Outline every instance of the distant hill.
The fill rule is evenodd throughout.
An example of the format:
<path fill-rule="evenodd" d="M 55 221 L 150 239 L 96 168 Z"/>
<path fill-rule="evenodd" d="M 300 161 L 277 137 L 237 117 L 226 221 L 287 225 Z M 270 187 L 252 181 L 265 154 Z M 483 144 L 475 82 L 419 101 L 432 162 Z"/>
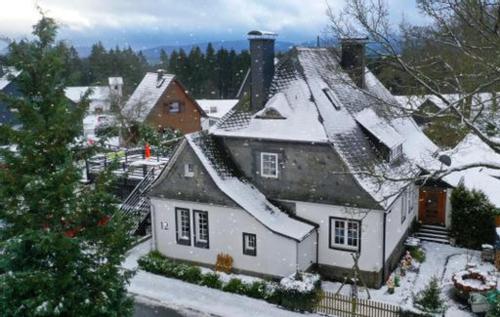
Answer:
<path fill-rule="evenodd" d="M 187 53 L 194 47 L 198 46 L 205 52 L 208 42 L 204 43 L 200 43 L 183 45 L 166 45 L 142 50 L 143 55 L 145 56 L 149 63 L 155 64 L 159 62 L 160 58 L 160 52 L 162 48 L 169 54 L 175 50 L 184 49 Z M 227 49 L 233 49 L 238 52 L 240 52 L 243 50 L 248 50 L 249 46 L 248 40 L 240 40 L 236 41 L 221 41 L 211 42 L 215 50 L 217 50 L 223 47 Z M 275 48 L 277 52 L 284 52 L 292 48 L 295 44 L 291 42 L 277 41 Z"/>

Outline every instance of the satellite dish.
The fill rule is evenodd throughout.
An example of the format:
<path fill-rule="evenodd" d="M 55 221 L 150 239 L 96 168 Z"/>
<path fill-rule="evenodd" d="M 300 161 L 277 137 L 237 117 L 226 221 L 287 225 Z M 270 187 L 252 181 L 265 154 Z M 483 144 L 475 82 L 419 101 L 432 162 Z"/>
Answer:
<path fill-rule="evenodd" d="M 439 161 L 447 166 L 450 166 L 451 164 L 451 160 L 450 156 L 446 155 L 440 155 L 438 159 L 439 159 Z"/>

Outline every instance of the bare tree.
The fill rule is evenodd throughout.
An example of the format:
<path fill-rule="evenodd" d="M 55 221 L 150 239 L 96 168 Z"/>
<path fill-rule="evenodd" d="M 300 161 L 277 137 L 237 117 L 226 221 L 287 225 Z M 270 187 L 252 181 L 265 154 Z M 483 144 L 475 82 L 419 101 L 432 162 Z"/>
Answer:
<path fill-rule="evenodd" d="M 469 106 L 471 100 L 480 92 L 498 91 L 500 84 L 500 21 L 500 4 L 498 0 L 417 0 L 418 7 L 422 14 L 430 20 L 429 24 L 423 27 L 416 27 L 404 22 L 396 26 L 390 22 L 388 3 L 383 0 L 346 0 L 346 5 L 340 11 L 329 4 L 327 13 L 330 19 L 329 31 L 335 38 L 358 37 L 366 37 L 377 44 L 377 53 L 383 55 L 397 68 L 409 76 L 423 94 L 432 95 L 445 105 L 439 112 L 428 115 L 432 117 L 450 115 L 458 119 L 462 124 L 500 155 L 500 138 L 487 134 L 477 121 L 488 102 L 496 105 L 500 99 L 496 93 L 491 100 L 481 100 L 476 104 L 480 107 L 472 114 Z M 429 51 L 420 50 L 421 54 L 414 59 L 400 54 L 404 45 L 411 50 L 411 45 L 437 48 Z M 460 96 L 451 100 L 446 96 L 450 91 Z M 488 168 L 500 169 L 500 165 L 488 164 Z M 461 169 L 484 166 L 479 163 Z M 496 121 L 492 123 L 499 129 L 500 122 Z M 440 76 L 435 76 L 438 69 Z"/>

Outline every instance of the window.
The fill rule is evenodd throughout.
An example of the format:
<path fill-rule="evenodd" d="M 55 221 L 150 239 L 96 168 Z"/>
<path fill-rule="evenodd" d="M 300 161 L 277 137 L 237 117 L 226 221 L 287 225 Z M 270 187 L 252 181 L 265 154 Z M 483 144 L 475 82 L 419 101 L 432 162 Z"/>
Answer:
<path fill-rule="evenodd" d="M 177 243 L 184 245 L 191 245 L 191 230 L 190 213 L 188 209 L 180 208 L 176 208 L 176 227 Z"/>
<path fill-rule="evenodd" d="M 168 105 L 168 112 L 171 113 L 177 113 L 181 112 L 181 107 L 180 102 L 176 102 L 178 101 L 174 102 L 173 102 Z"/>
<path fill-rule="evenodd" d="M 190 163 L 186 163 L 184 166 L 184 176 L 187 177 L 194 177 L 194 165 Z"/>
<path fill-rule="evenodd" d="M 330 249 L 351 250 L 359 250 L 360 246 L 360 229 L 361 225 L 360 221 L 354 220 L 350 220 L 338 218 L 330 217 Z"/>
<path fill-rule="evenodd" d="M 208 212 L 204 211 L 194 210 L 193 213 L 194 224 L 195 228 L 194 245 L 201 248 L 209 248 L 209 229 Z"/>
<path fill-rule="evenodd" d="M 390 162 L 394 162 L 396 160 L 400 157 L 401 157 L 403 153 L 402 152 L 402 144 L 399 144 L 390 150 L 390 155 L 389 160 Z"/>
<path fill-rule="evenodd" d="M 409 215 L 411 212 L 412 214 L 415 209 L 415 204 L 418 200 L 418 191 L 415 190 L 415 187 L 409 187 L 413 190 L 409 190 L 408 197 L 409 210 L 408 211 Z"/>
<path fill-rule="evenodd" d="M 278 154 L 274 153 L 261 153 L 261 176 L 263 177 L 274 178 L 278 178 Z"/>
<path fill-rule="evenodd" d="M 252 256 L 256 256 L 257 246 L 256 236 L 255 234 L 247 233 L 243 233 L 243 254 Z"/>
<path fill-rule="evenodd" d="M 217 107 L 215 106 L 211 106 L 209 110 L 209 113 L 217 113 Z"/>
<path fill-rule="evenodd" d="M 406 218 L 408 211 L 408 202 L 407 198 L 408 194 L 407 190 L 405 189 L 401 196 L 401 223 L 403 223 L 406 219 Z"/>
<path fill-rule="evenodd" d="M 323 88 L 322 90 L 327 98 L 334 107 L 336 110 L 340 110 L 340 102 L 336 95 L 328 88 Z"/>

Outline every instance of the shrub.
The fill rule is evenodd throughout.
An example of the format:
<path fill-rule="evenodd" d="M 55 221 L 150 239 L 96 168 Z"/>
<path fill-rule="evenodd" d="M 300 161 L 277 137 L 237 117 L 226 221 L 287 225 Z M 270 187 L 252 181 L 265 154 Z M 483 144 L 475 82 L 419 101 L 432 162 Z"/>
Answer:
<path fill-rule="evenodd" d="M 151 252 L 145 256 L 141 257 L 138 261 L 139 266 L 145 270 L 154 273 L 163 274 L 165 262 L 168 260 L 162 254 L 157 251 L 152 251 L 154 252 Z"/>
<path fill-rule="evenodd" d="M 413 247 L 409 249 L 411 255 L 413 259 L 415 259 L 417 262 L 422 263 L 425 261 L 426 257 L 425 251 L 421 248 L 417 247 Z"/>
<path fill-rule="evenodd" d="M 433 313 L 442 311 L 444 307 L 443 301 L 441 297 L 441 292 L 439 283 L 437 277 L 433 276 L 430 281 L 426 288 L 421 291 L 417 294 L 415 298 L 415 302 L 418 308 L 424 311 Z"/>
<path fill-rule="evenodd" d="M 279 286 L 275 291 L 275 293 L 278 298 L 280 305 L 290 310 L 305 312 L 303 311 L 313 312 L 322 297 L 321 283 L 318 275 L 302 273 L 297 273 L 289 277 L 282 279 Z"/>
<path fill-rule="evenodd" d="M 195 284 L 199 284 L 200 283 L 202 279 L 202 275 L 201 270 L 199 267 L 195 266 L 189 266 L 185 271 L 183 276 L 182 279 L 184 281 Z"/>
<path fill-rule="evenodd" d="M 255 281 L 249 285 L 246 290 L 246 295 L 253 298 L 264 299 L 268 299 L 267 283 L 263 281 Z"/>
<path fill-rule="evenodd" d="M 228 292 L 239 294 L 245 294 L 247 290 L 247 288 L 246 286 L 240 279 L 236 278 L 232 278 L 223 288 L 222 290 Z"/>
<path fill-rule="evenodd" d="M 207 273 L 202 276 L 200 285 L 206 286 L 211 288 L 220 289 L 222 288 L 222 282 L 220 279 L 218 274 L 216 273 L 214 273 L 210 272 L 212 273 Z"/>
<path fill-rule="evenodd" d="M 481 245 L 486 243 L 493 244 L 495 237 L 495 225 L 494 218 L 496 214 L 496 209 L 489 201 L 485 194 L 479 191 L 471 190 L 467 190 L 461 183 L 453 192 L 451 196 L 452 214 L 451 233 L 455 238 L 457 244 L 469 248 L 479 249 Z"/>

